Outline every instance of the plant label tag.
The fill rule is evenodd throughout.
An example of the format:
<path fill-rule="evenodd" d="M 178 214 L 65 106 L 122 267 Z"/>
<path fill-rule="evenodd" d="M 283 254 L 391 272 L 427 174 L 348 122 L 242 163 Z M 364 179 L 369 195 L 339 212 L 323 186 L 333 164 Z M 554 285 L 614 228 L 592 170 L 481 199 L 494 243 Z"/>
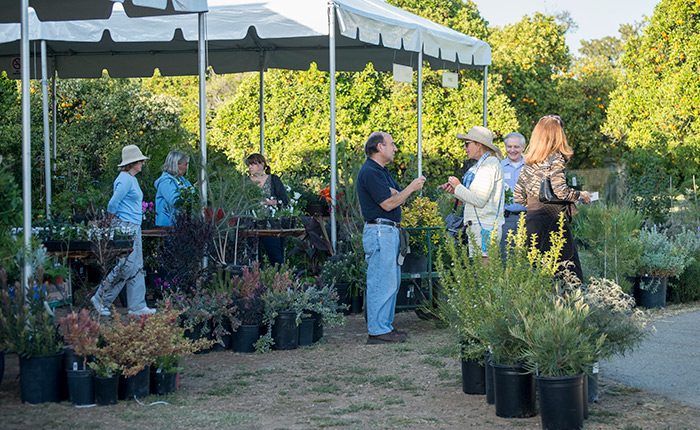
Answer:
<path fill-rule="evenodd" d="M 158 374 L 162 372 L 162 368 L 158 368 L 156 371 L 157 374 L 158 372 Z"/>
<path fill-rule="evenodd" d="M 457 73 L 449 72 L 443 72 L 442 75 L 442 87 L 447 88 L 452 88 L 457 89 L 458 87 L 458 75 Z"/>
<path fill-rule="evenodd" d="M 594 192 L 592 193 L 591 194 L 591 201 L 595 201 L 599 200 L 599 194 L 598 192 Z"/>
<path fill-rule="evenodd" d="M 77 362 L 73 362 L 72 365 L 73 368 L 72 369 L 73 371 L 77 371 L 78 369 L 78 364 Z"/>
<path fill-rule="evenodd" d="M 406 66 L 394 63 L 393 66 L 393 77 L 395 81 L 400 82 L 408 83 L 412 83 L 413 74 L 413 70 L 411 66 Z"/>
<path fill-rule="evenodd" d="M 577 186 L 577 179 L 574 175 L 574 177 L 572 177 L 572 186 Z"/>

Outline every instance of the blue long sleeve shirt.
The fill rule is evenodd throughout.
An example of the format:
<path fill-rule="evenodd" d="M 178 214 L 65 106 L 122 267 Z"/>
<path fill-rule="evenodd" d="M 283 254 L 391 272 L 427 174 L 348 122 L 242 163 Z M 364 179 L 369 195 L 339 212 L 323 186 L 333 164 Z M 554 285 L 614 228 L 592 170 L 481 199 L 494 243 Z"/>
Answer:
<path fill-rule="evenodd" d="M 143 193 L 136 178 L 127 172 L 120 172 L 113 184 L 113 194 L 108 204 L 107 209 L 109 213 L 114 214 L 123 221 L 139 225 L 141 225 L 143 217 L 142 200 L 143 202 Z"/>
<path fill-rule="evenodd" d="M 184 177 L 178 178 L 164 171 L 161 176 L 156 180 L 154 184 L 157 190 L 155 201 L 156 217 L 156 226 L 172 226 L 176 210 L 174 205 L 179 197 L 180 190 L 185 187 L 192 187 L 191 183 Z"/>
<path fill-rule="evenodd" d="M 504 183 L 511 191 L 515 191 L 515 186 L 517 182 L 524 164 L 524 157 L 518 162 L 513 162 L 508 158 L 501 161 L 504 177 Z M 526 207 L 517 203 L 505 204 L 505 210 L 512 212 L 519 212 L 526 211 Z"/>

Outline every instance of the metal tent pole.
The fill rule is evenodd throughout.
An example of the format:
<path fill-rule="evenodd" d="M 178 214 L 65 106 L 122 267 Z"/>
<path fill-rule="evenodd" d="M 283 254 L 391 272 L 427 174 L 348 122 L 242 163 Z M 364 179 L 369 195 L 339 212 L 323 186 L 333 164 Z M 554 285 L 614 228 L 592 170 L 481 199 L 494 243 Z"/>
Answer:
<path fill-rule="evenodd" d="M 423 60 L 422 43 L 419 43 L 420 49 L 418 55 L 417 89 L 417 146 L 418 168 L 417 177 L 422 177 L 422 72 Z"/>
<path fill-rule="evenodd" d="M 487 74 L 488 66 L 484 66 L 483 75 L 483 100 L 482 104 L 483 116 L 483 126 L 487 128 Z"/>
<path fill-rule="evenodd" d="M 21 67 L 21 89 L 22 127 L 22 185 L 23 207 L 23 237 L 25 254 L 30 251 L 31 239 L 31 162 L 31 122 L 29 78 L 29 64 L 30 60 L 29 51 L 28 26 L 28 0 L 21 0 L 21 51 L 20 55 Z M 26 258 L 22 257 L 23 264 L 22 285 L 24 293 L 27 296 L 29 289 L 29 279 L 31 268 Z"/>
<path fill-rule="evenodd" d="M 46 208 L 46 215 L 47 219 L 51 218 L 50 208 L 52 197 L 51 170 L 51 158 L 48 108 L 47 68 L 47 51 L 46 40 L 41 40 L 41 57 L 42 89 L 43 130 L 44 132 L 44 155 Z"/>
<path fill-rule="evenodd" d="M 330 187 L 331 203 L 330 213 L 331 227 L 331 243 L 334 254 L 336 250 L 337 234 L 337 229 L 335 216 L 336 210 L 336 193 L 337 171 L 336 136 L 336 79 L 335 34 L 336 30 L 335 23 L 336 19 L 335 10 L 335 5 L 332 1 L 328 3 L 329 7 L 329 62 L 330 84 L 330 147 L 331 169 Z"/>
<path fill-rule="evenodd" d="M 265 154 L 264 149 L 264 132 L 265 127 L 264 112 L 264 51 L 261 51 L 260 67 L 259 78 L 259 120 L 260 122 L 259 126 L 260 130 L 259 132 L 260 142 L 259 144 L 260 148 L 259 152 L 263 155 Z"/>
<path fill-rule="evenodd" d="M 199 120 L 200 142 L 201 168 L 200 176 L 202 205 L 206 206 L 208 201 L 207 190 L 207 177 L 206 173 L 207 165 L 206 119 L 206 89 L 205 74 L 206 70 L 205 43 L 206 34 L 205 29 L 205 13 L 200 11 L 198 18 L 198 57 L 199 87 Z"/>

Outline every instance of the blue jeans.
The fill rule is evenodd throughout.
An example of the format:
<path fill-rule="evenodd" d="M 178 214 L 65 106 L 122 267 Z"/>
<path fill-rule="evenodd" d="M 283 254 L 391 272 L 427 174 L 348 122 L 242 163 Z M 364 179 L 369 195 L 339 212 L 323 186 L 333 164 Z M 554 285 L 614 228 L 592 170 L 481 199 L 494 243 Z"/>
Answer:
<path fill-rule="evenodd" d="M 363 246 L 366 260 L 368 264 L 367 273 L 367 323 L 369 335 L 380 335 L 393 331 L 392 323 L 394 319 L 396 299 L 400 284 L 400 267 L 397 262 L 399 250 L 399 231 L 396 227 L 378 224 L 372 225 L 365 224 L 363 234 Z"/>

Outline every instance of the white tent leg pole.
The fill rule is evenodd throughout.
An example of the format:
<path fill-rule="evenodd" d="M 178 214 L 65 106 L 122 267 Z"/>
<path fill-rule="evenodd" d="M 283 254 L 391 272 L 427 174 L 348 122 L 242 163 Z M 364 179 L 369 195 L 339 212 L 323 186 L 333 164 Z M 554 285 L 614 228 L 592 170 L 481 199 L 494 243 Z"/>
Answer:
<path fill-rule="evenodd" d="M 417 177 L 421 177 L 422 175 L 422 74 L 423 60 L 422 43 L 421 48 L 418 54 L 417 88 L 417 154 L 418 168 Z"/>
<path fill-rule="evenodd" d="M 483 100 L 482 104 L 483 116 L 483 126 L 487 128 L 487 74 L 488 66 L 484 66 L 483 75 Z"/>
<path fill-rule="evenodd" d="M 198 56 L 199 86 L 199 120 L 200 142 L 201 170 L 200 177 L 202 206 L 206 207 L 208 199 L 207 192 L 207 154 L 206 131 L 206 91 L 205 74 L 206 70 L 205 47 L 205 13 L 200 11 L 198 25 Z"/>
<path fill-rule="evenodd" d="M 206 46 L 206 30 L 205 22 L 206 16 L 204 12 L 198 13 L 198 61 L 199 83 L 199 108 L 200 142 L 201 168 L 200 176 L 202 207 L 208 206 L 207 183 L 207 153 L 206 130 L 206 84 L 205 80 L 206 64 L 205 48 Z M 206 256 L 202 261 L 202 267 L 208 267 L 208 261 Z"/>
<path fill-rule="evenodd" d="M 265 126 L 264 121 L 264 71 L 262 67 L 262 58 L 261 61 L 261 69 L 259 73 L 259 113 L 260 129 L 259 133 L 260 139 L 260 144 L 259 142 L 260 149 L 259 151 L 261 155 L 264 155 L 264 130 Z"/>
<path fill-rule="evenodd" d="M 46 195 L 46 215 L 47 219 L 51 219 L 51 214 L 50 209 L 52 193 L 51 174 L 51 157 L 48 109 L 47 67 L 46 40 L 41 40 L 41 62 L 42 84 L 42 100 L 43 120 L 44 142 L 45 191 Z"/>
<path fill-rule="evenodd" d="M 57 88 L 57 76 L 55 70 L 54 70 L 52 78 L 52 118 L 53 122 L 52 127 L 53 155 L 54 162 L 53 166 L 53 170 L 55 170 L 55 161 L 57 153 L 57 140 L 56 133 L 57 125 L 56 127 L 57 113 L 57 94 L 56 90 Z"/>
<path fill-rule="evenodd" d="M 331 243 L 334 255 L 336 250 L 337 236 L 337 229 L 335 216 L 336 200 L 337 165 L 336 142 L 336 84 L 335 31 L 335 20 L 336 20 L 334 3 L 329 2 L 329 63 L 330 85 L 330 147 L 331 169 L 330 187 L 331 203 L 330 213 L 331 227 Z"/>
<path fill-rule="evenodd" d="M 23 207 L 23 233 L 24 249 L 27 254 L 30 250 L 31 240 L 31 228 L 32 224 L 31 213 L 31 124 L 29 77 L 29 65 L 30 61 L 29 50 L 28 27 L 28 0 L 21 0 L 21 97 L 22 119 L 22 185 Z M 26 258 L 22 256 L 23 266 L 22 285 L 25 296 L 29 293 L 29 278 L 31 269 Z"/>

